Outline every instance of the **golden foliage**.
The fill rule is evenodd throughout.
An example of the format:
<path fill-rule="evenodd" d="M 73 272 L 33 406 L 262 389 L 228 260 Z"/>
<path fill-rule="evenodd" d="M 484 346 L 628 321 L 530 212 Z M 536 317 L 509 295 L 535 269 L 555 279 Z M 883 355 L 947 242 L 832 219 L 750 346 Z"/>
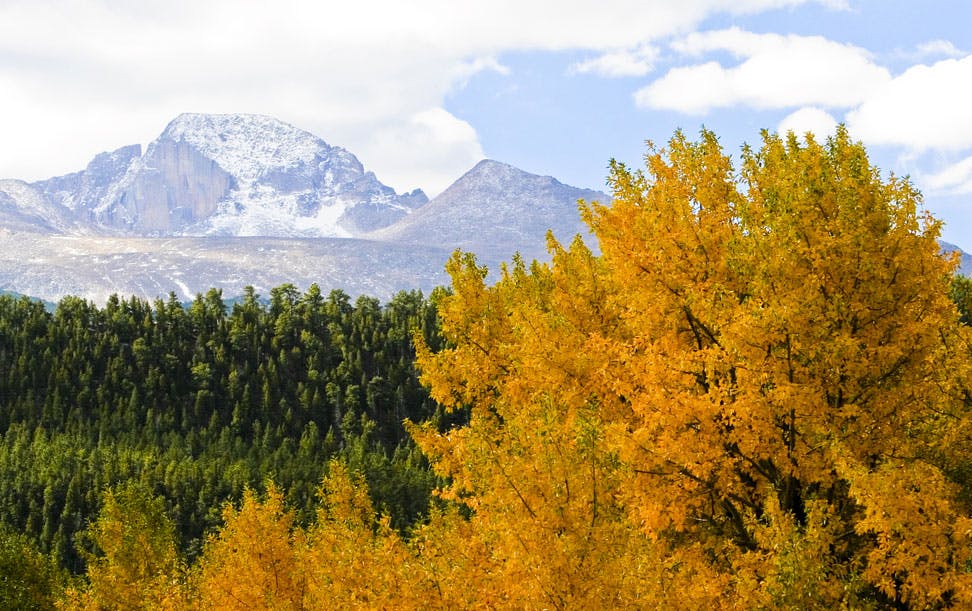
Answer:
<path fill-rule="evenodd" d="M 223 511 L 224 525 L 220 531 L 209 539 L 195 576 L 193 596 L 199 609 L 303 609 L 303 598 L 307 587 L 303 564 L 298 559 L 298 550 L 303 544 L 299 532 L 292 534 L 293 515 L 283 507 L 283 495 L 271 483 L 267 490 L 265 499 L 261 502 L 252 490 L 246 490 L 240 509 L 227 505 Z"/>
<path fill-rule="evenodd" d="M 88 586 L 82 589 L 70 588 L 59 607 L 65 609 L 106 610 L 153 609 L 182 609 L 185 603 L 182 580 L 182 567 L 177 555 L 174 528 L 166 513 L 162 499 L 155 497 L 140 484 L 130 484 L 115 490 L 109 490 L 105 493 L 102 513 L 87 534 L 101 554 L 88 556 Z"/>
<path fill-rule="evenodd" d="M 250 491 L 239 509 L 226 507 L 224 528 L 210 539 L 182 600 L 205 609 L 429 608 L 438 609 L 753 608 L 960 608 L 972 606 L 972 426 L 972 337 L 948 295 L 954 262 L 939 255 L 939 223 L 920 211 L 920 196 L 906 180 L 881 176 L 842 127 L 825 143 L 764 133 L 761 149 L 745 148 L 738 172 L 710 131 L 693 143 L 677 132 L 665 150 L 649 149 L 644 172 L 612 162 L 612 204 L 582 204 L 582 213 L 598 237 L 599 255 L 578 239 L 565 248 L 550 237 L 550 264 L 513 262 L 490 287 L 472 255 L 457 253 L 448 264 L 454 292 L 439 303 L 449 347 L 434 353 L 419 342 L 418 364 L 434 398 L 450 409 L 470 409 L 469 425 L 442 432 L 432 425 L 408 425 L 411 434 L 447 482 L 428 520 L 403 539 L 372 507 L 362 478 L 333 462 L 321 488 L 317 523 L 299 529 L 272 485 L 262 502 Z M 132 556 L 115 553 L 115 516 L 96 528 L 106 560 L 92 566 L 90 597 L 154 595 L 154 585 L 177 565 L 164 545 L 162 566 L 141 567 Z"/>
<path fill-rule="evenodd" d="M 307 609 L 340 608 L 371 609 L 401 607 L 421 607 L 422 596 L 415 593 L 412 582 L 414 577 L 411 567 L 414 561 L 403 542 L 392 528 L 387 517 L 378 518 L 369 499 L 367 486 L 361 477 L 352 475 L 343 464 L 331 461 L 328 474 L 321 487 L 321 504 L 315 525 L 310 528 L 305 549 L 301 559 L 308 572 L 308 590 L 305 600 Z"/>
<path fill-rule="evenodd" d="M 228 504 L 224 511 L 225 526 L 209 540 L 191 584 L 190 597 L 197 609 L 263 609 L 286 610 L 338 608 L 360 608 L 364 609 L 421 606 L 422 595 L 413 598 L 410 565 L 413 561 L 405 545 L 389 525 L 388 518 L 376 518 L 364 480 L 350 474 L 344 465 L 333 461 L 321 487 L 321 504 L 315 524 L 306 529 L 294 525 L 292 513 L 284 508 L 282 493 L 271 483 L 262 501 L 251 491 L 247 491 L 239 510 Z"/>
<path fill-rule="evenodd" d="M 710 131 L 694 143 L 677 133 L 666 150 L 649 150 L 644 173 L 612 163 L 613 202 L 583 207 L 600 244 L 599 258 L 577 241 L 567 250 L 552 242 L 553 263 L 527 267 L 518 261 L 490 288 L 470 256 L 456 256 L 450 266 L 455 294 L 441 305 L 445 329 L 455 347 L 435 354 L 419 351 L 423 378 L 445 405 L 473 407 L 470 427 L 441 436 L 428 431 L 416 436 L 440 472 L 452 479 L 448 495 L 471 506 L 478 536 L 488 537 L 511 587 L 534 606 L 574 607 L 611 601 L 585 597 L 596 587 L 656 607 L 663 592 L 649 583 L 651 563 L 681 567 L 666 574 L 686 596 L 698 590 L 702 574 L 716 606 L 727 595 L 746 606 L 791 607 L 888 604 L 922 608 L 968 601 L 970 532 L 955 465 L 968 465 L 967 450 L 953 442 L 968 436 L 968 336 L 947 293 L 953 264 L 938 253 L 939 222 L 919 212 L 919 195 L 904 179 L 882 177 L 842 128 L 825 144 L 764 134 L 760 150 L 745 149 L 738 175 Z"/>

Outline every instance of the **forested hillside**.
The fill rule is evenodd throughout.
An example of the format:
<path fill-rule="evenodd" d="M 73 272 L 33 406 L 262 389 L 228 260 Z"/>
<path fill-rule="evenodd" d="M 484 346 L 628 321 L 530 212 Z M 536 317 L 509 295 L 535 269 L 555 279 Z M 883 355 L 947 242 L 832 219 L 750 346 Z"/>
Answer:
<path fill-rule="evenodd" d="M 434 480 L 403 428 L 403 419 L 425 420 L 436 416 L 436 407 L 416 379 L 412 332 L 440 346 L 435 307 L 418 293 L 401 293 L 385 306 L 365 297 L 353 302 L 339 290 L 324 296 L 315 285 L 304 294 L 285 284 L 262 300 L 251 290 L 229 308 L 214 290 L 185 307 L 173 298 L 152 302 L 112 297 L 104 308 L 76 298 L 64 298 L 53 313 L 28 298 L 0 297 L 0 522 L 25 535 L 72 572 L 85 569 L 77 534 L 98 514 L 105 489 L 133 480 L 162 498 L 175 525 L 180 551 L 192 558 L 199 551 L 203 534 L 219 524 L 223 502 L 241 499 L 245 487 L 261 490 L 271 477 L 286 493 L 286 502 L 305 518 L 313 515 L 315 494 L 329 459 L 339 457 L 366 475 L 377 505 L 390 512 L 397 527 L 405 527 L 425 511 Z"/>

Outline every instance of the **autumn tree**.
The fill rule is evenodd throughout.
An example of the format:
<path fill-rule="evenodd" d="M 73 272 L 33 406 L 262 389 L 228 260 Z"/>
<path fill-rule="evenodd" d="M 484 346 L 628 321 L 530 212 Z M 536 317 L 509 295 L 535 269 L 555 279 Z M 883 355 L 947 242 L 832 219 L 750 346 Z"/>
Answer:
<path fill-rule="evenodd" d="M 428 589 L 423 587 L 415 558 L 397 532 L 391 526 L 389 517 L 376 512 L 369 497 L 368 486 L 363 477 L 338 461 L 331 461 L 319 492 L 319 506 L 316 522 L 307 529 L 306 543 L 302 548 L 301 562 L 307 573 L 306 609 L 328 608 L 359 609 L 394 608 L 430 608 L 435 606 L 427 595 Z"/>
<path fill-rule="evenodd" d="M 684 566 L 698 588 L 670 588 L 663 575 L 651 576 L 665 563 L 627 514 L 622 484 L 631 474 L 611 440 L 610 423 L 598 394 L 597 366 L 599 330 L 619 325 L 618 311 L 605 305 L 601 262 L 578 241 L 569 252 L 554 245 L 554 265 L 531 265 L 517 259 L 493 288 L 484 284 L 485 271 L 468 255 L 455 257 L 449 264 L 455 296 L 445 301 L 440 310 L 444 329 L 457 346 L 434 354 L 420 350 L 419 363 L 436 399 L 451 408 L 472 405 L 470 425 L 440 434 L 431 423 L 412 431 L 436 470 L 452 483 L 439 495 L 471 512 L 468 525 L 447 514 L 421 532 L 427 563 L 442 556 L 439 566 L 433 562 L 429 571 L 458 606 L 522 608 L 620 608 L 659 605 L 674 608 L 696 608 L 721 591 L 719 576 L 695 562 Z M 457 575 L 447 569 L 462 566 Z"/>
<path fill-rule="evenodd" d="M 893 606 L 913 609 L 972 604 L 968 480 L 969 334 L 948 294 L 955 262 L 939 255 L 939 222 L 920 210 L 920 195 L 906 179 L 882 176 L 842 127 L 827 142 L 764 133 L 759 149 L 745 147 L 738 170 L 708 130 L 694 143 L 678 132 L 664 149 L 649 148 L 644 171 L 611 163 L 612 203 L 583 205 L 583 215 L 596 235 L 601 253 L 596 256 L 578 239 L 566 249 L 551 239 L 551 264 L 514 263 L 493 287 L 469 255 L 456 255 L 450 265 L 454 293 L 439 308 L 446 337 L 454 346 L 438 352 L 420 349 L 419 364 L 435 399 L 452 408 L 472 407 L 470 426 L 443 434 L 428 426 L 416 435 L 438 471 L 453 483 L 443 494 L 470 508 L 476 536 L 496 561 L 492 570 L 526 606 L 555 608 L 628 604 L 695 606 L 740 601 L 747 607 Z"/>
<path fill-rule="evenodd" d="M 193 609 L 316 609 L 333 608 L 352 609 L 445 607 L 437 605 L 416 556 L 392 527 L 388 516 L 380 516 L 373 507 L 364 477 L 349 470 L 345 463 L 335 460 L 330 462 L 319 492 L 319 506 L 316 522 L 307 528 L 295 523 L 293 512 L 284 506 L 282 493 L 273 485 L 268 485 L 265 498 L 261 499 L 253 491 L 247 491 L 239 509 L 229 504 L 224 509 L 225 525 L 211 536 L 194 571 L 187 594 Z"/>
<path fill-rule="evenodd" d="M 64 607 L 70 609 L 175 609 L 183 607 L 182 566 L 178 557 L 174 527 L 166 512 L 163 500 L 138 482 L 133 482 L 105 492 L 102 512 L 86 534 L 95 548 L 95 553 L 88 552 L 88 584 L 86 588 L 68 591 Z"/>
<path fill-rule="evenodd" d="M 193 577 L 190 590 L 195 606 L 201 609 L 302 609 L 306 582 L 302 568 L 298 563 L 297 548 L 300 544 L 301 533 L 293 528 L 293 513 L 284 507 L 282 493 L 271 484 L 267 486 L 266 498 L 262 500 L 251 490 L 247 489 L 239 509 L 228 503 L 223 510 L 224 526 L 208 540 Z"/>

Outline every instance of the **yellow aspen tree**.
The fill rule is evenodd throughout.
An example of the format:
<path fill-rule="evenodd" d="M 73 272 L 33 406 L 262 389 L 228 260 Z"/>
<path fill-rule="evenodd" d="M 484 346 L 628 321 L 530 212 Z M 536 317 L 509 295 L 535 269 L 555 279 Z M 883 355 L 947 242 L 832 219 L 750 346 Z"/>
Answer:
<path fill-rule="evenodd" d="M 183 609 L 186 602 L 183 584 L 183 568 L 176 551 L 176 537 L 173 524 L 166 513 L 163 500 L 152 495 L 150 490 L 135 482 L 105 492 L 102 512 L 86 534 L 97 548 L 97 553 L 88 557 L 87 588 L 69 590 L 59 607 L 65 609 Z"/>
<path fill-rule="evenodd" d="M 306 546 L 302 548 L 300 559 L 307 572 L 307 592 L 305 598 L 308 609 L 340 608 L 344 609 L 429 608 L 425 595 L 416 584 L 419 576 L 413 556 L 396 531 L 391 528 L 389 517 L 377 515 L 368 496 L 368 487 L 362 477 L 351 473 L 343 462 L 331 461 L 320 490 L 320 503 L 316 523 L 309 528 Z"/>
<path fill-rule="evenodd" d="M 455 552 L 439 551 L 451 563 L 459 553 L 464 565 L 459 577 L 439 567 L 439 589 L 469 597 L 462 603 L 469 606 L 529 608 L 609 608 L 666 604 L 676 607 L 699 607 L 721 597 L 726 580 L 698 562 L 684 562 L 702 550 L 688 545 L 669 558 L 669 571 L 658 571 L 664 560 L 648 537 L 626 517 L 621 483 L 631 475 L 610 443 L 612 423 L 600 400 L 599 372 L 607 332 L 621 324 L 618 307 L 610 302 L 601 262 L 578 239 L 566 250 L 551 240 L 553 264 L 527 266 L 517 259 L 494 287 L 485 287 L 483 270 L 468 256 L 455 256 L 449 266 L 455 295 L 442 304 L 444 330 L 456 347 L 433 354 L 419 348 L 419 361 L 434 398 L 449 407 L 472 405 L 470 426 L 440 434 L 431 427 L 410 429 L 438 472 L 452 483 L 441 496 L 469 507 L 473 515 Z M 430 526 L 422 538 L 425 551 L 456 535 Z M 471 558 L 463 550 L 477 549 Z"/>
<path fill-rule="evenodd" d="M 282 494 L 274 485 L 268 484 L 265 499 L 261 501 L 252 490 L 246 490 L 239 510 L 228 503 L 223 512 L 224 526 L 210 537 L 196 566 L 191 591 L 194 608 L 227 610 L 236 609 L 269 609 L 280 610 L 305 609 L 304 600 L 306 585 L 304 570 L 298 559 L 298 551 L 303 544 L 303 532 L 293 527 L 293 514 L 284 508 Z"/>
<path fill-rule="evenodd" d="M 435 354 L 420 349 L 419 364 L 434 397 L 449 407 L 471 406 L 471 425 L 442 435 L 428 429 L 415 435 L 437 470 L 453 482 L 444 494 L 471 507 L 473 527 L 485 540 L 512 593 L 527 606 L 565 607 L 630 603 L 794 608 L 874 605 L 916 609 L 970 604 L 970 512 L 960 473 L 968 461 L 969 336 L 947 294 L 954 263 L 939 254 L 939 223 L 920 211 L 920 194 L 905 180 L 892 176 L 885 181 L 843 127 L 825 143 L 764 133 L 761 148 L 744 148 L 739 171 L 708 130 L 694 143 L 678 132 L 662 151 L 650 147 L 644 171 L 612 162 L 610 205 L 586 204 L 582 210 L 602 249 L 596 257 L 577 240 L 568 250 L 552 242 L 551 265 L 515 263 L 492 288 L 467 254 L 450 263 L 454 294 L 440 305 L 444 329 L 453 346 Z"/>

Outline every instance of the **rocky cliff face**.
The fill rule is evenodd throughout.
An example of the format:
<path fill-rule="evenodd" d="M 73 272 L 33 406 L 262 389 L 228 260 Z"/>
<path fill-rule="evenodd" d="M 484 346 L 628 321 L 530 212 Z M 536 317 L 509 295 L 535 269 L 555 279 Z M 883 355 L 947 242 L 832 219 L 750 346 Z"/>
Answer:
<path fill-rule="evenodd" d="M 209 217 L 216 212 L 218 205 L 230 192 L 235 185 L 234 177 L 188 143 L 161 138 L 149 146 L 146 153 L 98 204 L 95 210 L 95 220 L 103 225 L 143 235 L 169 235 L 181 233 L 188 227 Z"/>

